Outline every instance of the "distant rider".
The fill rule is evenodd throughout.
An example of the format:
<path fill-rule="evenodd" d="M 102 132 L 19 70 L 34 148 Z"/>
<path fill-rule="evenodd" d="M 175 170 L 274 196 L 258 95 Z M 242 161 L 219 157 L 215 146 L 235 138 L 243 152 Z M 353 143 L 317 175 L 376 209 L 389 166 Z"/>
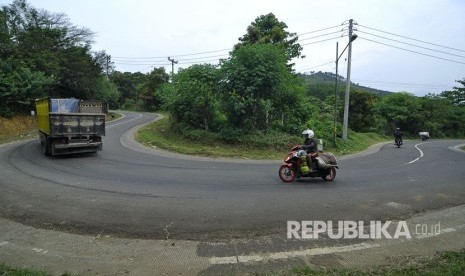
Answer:
<path fill-rule="evenodd" d="M 403 140 L 402 138 L 403 134 L 400 130 L 400 128 L 396 128 L 396 131 L 394 132 L 394 136 L 396 140 L 398 138 L 400 141 L 401 146 L 403 144 Z"/>
<path fill-rule="evenodd" d="M 318 147 L 316 142 L 314 138 L 314 133 L 311 129 L 307 129 L 302 132 L 302 134 L 305 139 L 304 144 L 301 148 L 307 152 L 306 160 L 307 158 L 307 164 L 312 166 L 312 171 L 310 172 L 314 172 L 318 171 L 317 168 L 317 163 L 314 157 L 316 157 L 318 151 Z"/>

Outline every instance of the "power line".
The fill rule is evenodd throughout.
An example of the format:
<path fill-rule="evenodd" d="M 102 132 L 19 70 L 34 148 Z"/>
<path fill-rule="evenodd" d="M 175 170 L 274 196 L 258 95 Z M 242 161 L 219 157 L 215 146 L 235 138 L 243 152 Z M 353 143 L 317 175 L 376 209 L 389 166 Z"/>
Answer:
<path fill-rule="evenodd" d="M 174 57 L 178 57 L 178 58 L 180 57 L 189 56 L 205 54 L 220 52 L 225 51 L 229 51 L 233 49 L 231 48 L 227 48 L 229 49 L 225 49 L 210 51 L 195 53 L 179 55 L 171 55 Z"/>
<path fill-rule="evenodd" d="M 331 29 L 342 26 L 340 25 L 335 25 L 337 26 L 327 27 L 329 28 L 324 28 L 319 30 L 311 31 L 299 34 L 297 35 L 300 36 L 309 34 L 323 31 Z"/>
<path fill-rule="evenodd" d="M 158 64 L 156 63 L 146 63 L 148 62 L 140 63 L 124 62 L 113 62 L 116 64 L 123 65 L 127 65 L 150 66 L 165 66 L 172 65 L 169 63 Z"/>
<path fill-rule="evenodd" d="M 165 59 L 166 57 L 167 56 L 159 57 L 125 57 L 119 56 L 115 56 L 111 58 L 116 59 Z"/>
<path fill-rule="evenodd" d="M 416 45 L 414 44 L 409 43 L 385 37 L 370 33 L 362 31 L 358 31 L 359 33 L 363 33 L 377 37 L 392 41 L 415 47 L 425 49 L 427 50 L 436 52 L 449 55 L 458 57 L 465 58 L 465 56 L 463 56 L 446 52 L 434 49 Z"/>
<path fill-rule="evenodd" d="M 444 88 L 449 87 L 449 85 L 429 84 L 408 83 L 398 82 L 383 81 L 373 80 L 354 80 L 353 83 L 360 84 L 360 83 L 369 84 L 376 84 L 381 86 L 390 87 L 400 87 L 419 88 Z"/>
<path fill-rule="evenodd" d="M 211 60 L 198 61 L 186 62 L 181 62 L 179 63 L 183 65 L 190 64 L 197 64 L 202 63 L 202 64 L 206 63 L 215 62 L 220 62 L 220 60 L 218 59 L 213 59 Z"/>
<path fill-rule="evenodd" d="M 193 58 L 179 59 L 179 61 L 192 60 L 204 59 L 208 58 L 219 57 L 223 57 L 228 56 L 228 54 L 225 54 L 221 55 L 208 56 Z"/>
<path fill-rule="evenodd" d="M 302 46 L 314 44 L 327 41 L 342 38 L 340 37 L 335 37 L 327 39 L 314 42 L 307 43 L 303 44 L 299 44 Z"/>
<path fill-rule="evenodd" d="M 360 26 L 373 30 L 385 33 L 396 36 L 419 42 L 420 42 L 436 46 L 446 48 L 457 51 L 464 52 L 465 52 L 465 50 L 454 48 L 446 46 L 433 43 L 409 37 L 396 34 L 389 32 L 384 31 L 366 26 L 364 25 L 359 25 L 361 24 L 357 25 Z"/>
<path fill-rule="evenodd" d="M 369 41 L 375 43 L 387 46 L 414 53 L 430 57 L 443 60 L 452 62 L 460 64 L 465 64 L 465 62 L 462 62 L 444 58 L 431 55 L 415 51 L 403 48 L 388 44 L 380 42 L 365 38 L 359 36 L 360 39 Z"/>
<path fill-rule="evenodd" d="M 158 59 L 162 60 L 166 59 L 166 56 L 131 56 L 133 57 L 127 56 L 113 56 L 112 58 L 115 60 L 122 60 L 120 61 L 126 60 L 130 61 L 131 60 L 147 60 Z M 230 51 L 233 49 L 231 48 L 226 48 L 224 49 L 216 50 L 201 52 L 183 54 L 175 55 L 170 55 L 170 57 L 174 57 L 176 58 L 188 56 L 192 56 L 206 54 L 222 52 L 226 51 Z M 298 36 L 305 35 L 331 29 L 342 26 L 340 25 L 336 25 L 338 26 L 334 26 L 317 30 L 307 32 L 299 34 L 298 35 Z M 317 36 L 316 37 L 300 39 L 301 41 L 303 40 L 307 40 L 319 37 L 321 36 Z M 340 32 L 340 31 L 331 33 L 330 34 L 332 34 Z M 323 34 L 325 35 L 320 35 L 322 36 L 329 35 L 329 34 Z M 223 54 L 226 55 L 228 54 Z"/>
<path fill-rule="evenodd" d="M 321 67 L 329 65 L 335 62 L 334 59 L 333 61 L 327 62 L 323 64 L 318 65 L 313 67 L 303 69 L 299 69 L 300 72 L 305 72 Z"/>
<path fill-rule="evenodd" d="M 297 40 L 300 42 L 301 41 L 313 39 L 321 37 L 326 36 L 337 33 L 341 33 L 341 31 L 335 31 L 337 32 L 333 32 L 329 33 L 316 36 L 302 39 Z"/>

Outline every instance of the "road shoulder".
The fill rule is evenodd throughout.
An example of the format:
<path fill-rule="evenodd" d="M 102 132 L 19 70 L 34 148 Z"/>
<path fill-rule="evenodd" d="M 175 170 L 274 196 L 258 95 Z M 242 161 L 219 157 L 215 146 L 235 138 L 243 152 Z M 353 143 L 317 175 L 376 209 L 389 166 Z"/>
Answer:
<path fill-rule="evenodd" d="M 0 218 L 0 261 L 11 266 L 33 268 L 55 274 L 69 273 L 76 274 L 117 274 L 150 275 L 155 271 L 159 274 L 212 274 L 264 272 L 275 271 L 288 267 L 307 265 L 311 267 L 336 268 L 369 268 L 375 266 L 392 264 L 405 257 L 432 256 L 438 252 L 449 250 L 455 251 L 465 248 L 465 205 L 415 215 L 405 220 L 412 234 L 412 239 L 375 239 L 351 241 L 347 244 L 340 241 L 322 240 L 302 242 L 297 247 L 295 242 L 282 237 L 266 236 L 251 240 L 235 239 L 224 242 L 204 242 L 180 240 L 152 240 L 115 238 L 103 233 L 93 236 L 72 234 L 51 230 L 39 229 Z M 439 224 L 441 229 L 436 233 L 414 233 L 417 227 L 434 227 Z"/>

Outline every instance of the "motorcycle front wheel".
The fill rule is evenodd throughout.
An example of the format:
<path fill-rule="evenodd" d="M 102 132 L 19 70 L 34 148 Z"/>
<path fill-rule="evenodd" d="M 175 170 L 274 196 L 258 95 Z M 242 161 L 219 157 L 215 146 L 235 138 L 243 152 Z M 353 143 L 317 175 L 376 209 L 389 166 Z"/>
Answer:
<path fill-rule="evenodd" d="M 322 176 L 322 178 L 326 181 L 333 181 L 335 179 L 336 175 L 336 170 L 335 168 L 331 168 L 331 170 L 330 168 L 326 175 Z"/>
<path fill-rule="evenodd" d="M 296 176 L 296 174 L 292 168 L 286 165 L 282 165 L 279 169 L 279 175 L 280 179 L 284 182 L 293 182 Z"/>

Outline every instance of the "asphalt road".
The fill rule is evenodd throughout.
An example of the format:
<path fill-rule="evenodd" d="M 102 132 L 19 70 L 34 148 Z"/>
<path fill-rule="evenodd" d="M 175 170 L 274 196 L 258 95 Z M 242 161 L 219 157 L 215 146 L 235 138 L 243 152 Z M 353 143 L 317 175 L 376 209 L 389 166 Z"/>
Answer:
<path fill-rule="evenodd" d="M 448 148 L 455 145 L 464 144 L 463 140 L 432 140 L 426 143 L 419 141 L 408 141 L 399 149 L 392 144 L 386 144 L 377 152 L 366 156 L 353 158 L 342 158 L 335 182 L 327 182 L 321 179 L 300 180 L 290 184 L 282 183 L 277 174 L 280 162 L 249 162 L 188 158 L 180 158 L 142 148 L 128 139 L 128 132 L 136 126 L 153 120 L 157 115 L 142 113 L 126 113 L 125 118 L 107 124 L 107 134 L 104 140 L 104 150 L 96 154 L 75 155 L 62 157 L 46 157 L 42 155 L 39 140 L 11 144 L 0 147 L 0 216 L 36 227 L 61 230 L 84 234 L 106 233 L 121 237 L 161 238 L 205 240 L 236 237 L 259 236 L 276 233 L 285 233 L 288 220 L 360 220 L 364 221 L 398 219 L 424 211 L 465 204 L 465 154 Z"/>

